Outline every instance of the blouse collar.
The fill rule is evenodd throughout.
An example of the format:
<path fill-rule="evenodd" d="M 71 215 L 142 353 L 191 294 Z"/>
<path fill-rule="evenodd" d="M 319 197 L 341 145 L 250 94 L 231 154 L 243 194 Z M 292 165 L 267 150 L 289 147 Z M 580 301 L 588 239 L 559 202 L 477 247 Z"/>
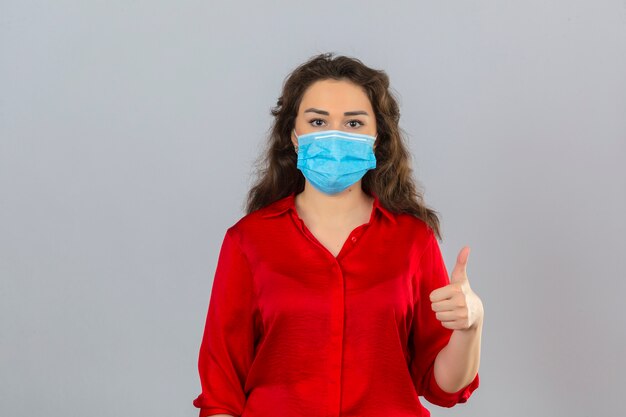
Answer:
<path fill-rule="evenodd" d="M 265 218 L 279 215 L 290 210 L 296 211 L 295 206 L 295 197 L 296 193 L 292 191 L 292 193 L 266 206 L 264 212 L 261 216 Z M 373 193 L 371 194 L 374 199 L 373 208 L 379 211 L 393 223 L 395 224 L 396 220 L 394 215 L 395 214 L 383 207 L 377 195 Z"/>

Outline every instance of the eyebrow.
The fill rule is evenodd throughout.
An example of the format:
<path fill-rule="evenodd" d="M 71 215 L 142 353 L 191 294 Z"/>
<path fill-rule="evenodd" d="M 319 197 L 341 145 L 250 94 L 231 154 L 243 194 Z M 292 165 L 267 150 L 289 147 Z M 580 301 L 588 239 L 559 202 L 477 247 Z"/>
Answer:
<path fill-rule="evenodd" d="M 344 115 L 347 116 L 360 115 L 364 115 L 369 116 L 368 112 L 361 110 L 357 110 L 359 111 L 352 111 L 344 112 Z M 310 108 L 306 110 L 305 109 L 304 113 L 311 112 L 329 116 L 329 112 L 322 110 L 321 110 L 314 108 Z"/>

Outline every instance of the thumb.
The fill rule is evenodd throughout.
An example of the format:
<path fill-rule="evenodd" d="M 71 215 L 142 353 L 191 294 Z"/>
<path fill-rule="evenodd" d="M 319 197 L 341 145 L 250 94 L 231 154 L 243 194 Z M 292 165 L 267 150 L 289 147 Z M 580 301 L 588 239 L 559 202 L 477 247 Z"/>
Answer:
<path fill-rule="evenodd" d="M 459 253 L 457 257 L 455 266 L 451 274 L 450 279 L 450 283 L 459 283 L 468 280 L 467 275 L 467 264 L 469 256 L 470 250 L 470 246 L 464 246 Z"/>

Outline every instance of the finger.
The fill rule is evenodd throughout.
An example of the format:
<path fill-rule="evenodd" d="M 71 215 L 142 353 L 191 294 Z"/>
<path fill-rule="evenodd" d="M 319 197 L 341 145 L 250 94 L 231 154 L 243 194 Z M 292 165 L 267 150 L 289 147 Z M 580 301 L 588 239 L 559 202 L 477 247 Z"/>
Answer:
<path fill-rule="evenodd" d="M 440 311 L 435 313 L 436 317 L 439 321 L 454 321 L 460 319 L 458 312 L 454 311 Z"/>
<path fill-rule="evenodd" d="M 450 276 L 450 282 L 453 283 L 461 282 L 467 280 L 467 263 L 469 256 L 470 250 L 470 246 L 464 246 L 461 250 L 457 256 L 456 263 L 454 268 Z"/>
<path fill-rule="evenodd" d="M 432 310 L 436 312 L 443 311 L 450 311 L 455 310 L 457 306 L 456 305 L 452 299 L 447 299 L 441 301 L 432 303 L 431 306 Z"/>
<path fill-rule="evenodd" d="M 447 299 L 451 297 L 455 294 L 455 290 L 453 286 L 449 285 L 442 287 L 435 290 L 431 292 L 429 297 L 431 302 L 436 302 L 441 301 Z"/>
<path fill-rule="evenodd" d="M 462 330 L 467 328 L 466 324 L 461 320 L 456 320 L 452 321 L 441 321 L 442 326 L 452 330 Z"/>
<path fill-rule="evenodd" d="M 431 302 L 437 302 L 449 299 L 459 295 L 464 292 L 463 286 L 458 283 L 454 283 L 452 284 L 448 284 L 447 286 L 441 287 L 431 292 L 430 297 Z"/>

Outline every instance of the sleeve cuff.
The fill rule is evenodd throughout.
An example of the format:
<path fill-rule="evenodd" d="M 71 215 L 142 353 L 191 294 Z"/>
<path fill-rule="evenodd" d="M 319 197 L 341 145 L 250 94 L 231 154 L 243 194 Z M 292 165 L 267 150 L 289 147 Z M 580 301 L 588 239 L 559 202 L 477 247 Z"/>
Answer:
<path fill-rule="evenodd" d="M 213 407 L 209 408 L 201 408 L 199 412 L 199 417 L 207 417 L 218 414 L 228 414 L 237 417 L 239 417 L 239 414 L 229 409 L 216 407 Z"/>
<path fill-rule="evenodd" d="M 428 372 L 426 383 L 426 390 L 424 394 L 424 398 L 433 404 L 449 408 L 458 403 L 466 403 L 472 393 L 479 385 L 479 374 L 477 373 L 472 381 L 465 387 L 454 393 L 449 393 L 445 391 L 438 385 L 434 376 L 433 367 L 431 366 Z"/>

